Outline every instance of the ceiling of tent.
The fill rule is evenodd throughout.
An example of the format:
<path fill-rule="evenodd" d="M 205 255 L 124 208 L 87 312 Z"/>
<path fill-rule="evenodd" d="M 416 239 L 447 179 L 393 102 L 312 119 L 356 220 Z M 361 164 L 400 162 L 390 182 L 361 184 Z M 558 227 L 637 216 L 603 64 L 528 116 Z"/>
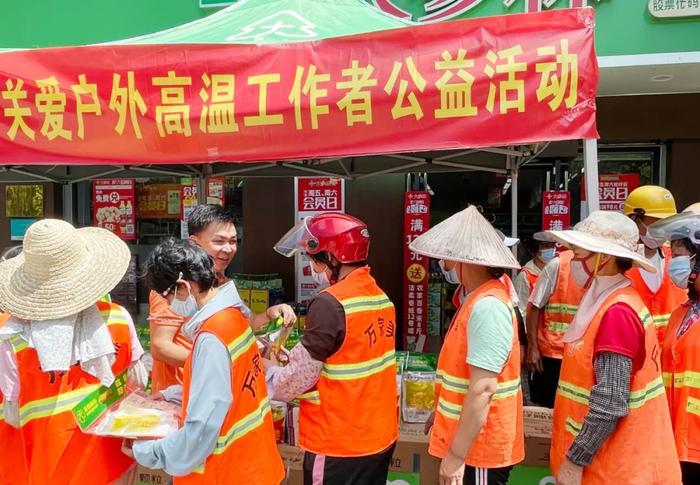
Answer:
<path fill-rule="evenodd" d="M 433 173 L 448 172 L 487 171 L 505 174 L 511 169 L 539 158 L 575 158 L 578 153 L 578 141 L 570 141 L 508 147 L 497 147 L 478 150 L 447 151 L 378 155 L 374 156 L 266 163 L 223 163 L 190 165 L 96 166 L 67 166 L 63 165 L 45 166 L 0 166 L 0 183 L 38 182 L 72 183 L 105 177 L 114 178 L 124 177 L 141 178 L 173 176 L 177 177 L 210 176 L 275 177 L 310 176 L 314 175 L 343 177 L 348 180 L 355 180 L 383 174 L 419 172 Z"/>

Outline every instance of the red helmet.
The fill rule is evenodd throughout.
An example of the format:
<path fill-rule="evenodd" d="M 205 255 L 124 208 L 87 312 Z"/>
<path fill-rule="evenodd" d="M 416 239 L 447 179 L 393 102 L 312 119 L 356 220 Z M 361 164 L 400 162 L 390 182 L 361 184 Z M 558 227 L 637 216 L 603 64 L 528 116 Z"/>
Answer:
<path fill-rule="evenodd" d="M 291 256 L 298 251 L 303 251 L 313 255 L 325 251 L 331 254 L 341 263 L 345 264 L 365 261 L 368 256 L 370 238 L 366 225 L 360 220 L 352 216 L 341 213 L 324 213 L 312 217 L 308 217 L 301 221 L 278 241 L 274 248 L 279 253 L 287 257 Z"/>

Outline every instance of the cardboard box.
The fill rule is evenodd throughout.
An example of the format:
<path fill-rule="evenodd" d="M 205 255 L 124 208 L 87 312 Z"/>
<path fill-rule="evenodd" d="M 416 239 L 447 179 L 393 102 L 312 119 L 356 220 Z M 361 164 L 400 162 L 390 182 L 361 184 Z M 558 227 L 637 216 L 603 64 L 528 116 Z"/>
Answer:
<path fill-rule="evenodd" d="M 282 444 L 278 444 L 278 449 L 282 458 L 286 473 L 286 477 L 282 484 L 286 485 L 303 485 L 303 469 L 304 451 L 297 447 Z"/>
<path fill-rule="evenodd" d="M 427 443 L 413 442 L 407 442 L 402 439 L 397 443 L 390 467 L 390 471 L 409 473 L 417 473 L 420 477 L 420 485 L 437 485 L 439 477 L 439 469 L 440 461 L 436 458 L 428 454 L 428 447 Z"/>
<path fill-rule="evenodd" d="M 423 443 L 429 443 L 429 435 L 425 435 L 425 424 L 421 423 L 406 423 L 402 421 L 400 423 L 400 436 L 399 440 L 404 442 Z"/>
<path fill-rule="evenodd" d="M 533 406 L 523 406 L 524 424 L 524 433 L 526 437 L 551 438 L 552 433 L 553 415 L 553 410 L 548 408 Z"/>
<path fill-rule="evenodd" d="M 138 464 L 134 473 L 133 485 L 167 485 L 171 483 L 172 478 L 162 470 L 152 470 L 139 465 Z"/>
<path fill-rule="evenodd" d="M 549 467 L 551 438 L 526 437 L 525 440 L 525 459 L 521 465 L 532 467 Z"/>

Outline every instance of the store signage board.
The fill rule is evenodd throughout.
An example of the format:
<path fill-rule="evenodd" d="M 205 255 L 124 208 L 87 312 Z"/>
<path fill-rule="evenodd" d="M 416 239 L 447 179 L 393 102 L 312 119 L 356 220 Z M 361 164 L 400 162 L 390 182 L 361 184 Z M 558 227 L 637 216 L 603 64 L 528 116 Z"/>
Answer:
<path fill-rule="evenodd" d="M 416 350 L 420 352 L 422 349 L 416 347 L 426 340 L 420 336 L 427 336 L 428 304 L 429 258 L 417 254 L 409 249 L 409 245 L 414 239 L 428 230 L 430 226 L 430 194 L 426 191 L 405 192 L 403 243 L 404 241 L 403 311 L 404 333 L 404 349 L 412 351 Z"/>
<path fill-rule="evenodd" d="M 326 177 L 296 177 L 295 182 L 295 221 L 300 221 L 307 217 L 329 212 L 345 212 L 345 184 L 343 179 Z M 318 293 L 318 285 L 314 282 L 310 268 L 310 258 L 304 254 L 297 254 L 295 258 L 296 282 L 296 301 L 302 303 L 311 299 Z"/>
<path fill-rule="evenodd" d="M 564 230 L 569 229 L 571 221 L 571 194 L 567 191 L 546 191 L 543 193 L 542 206 L 543 211 L 542 222 L 542 230 Z"/>
<path fill-rule="evenodd" d="M 184 239 L 189 238 L 188 225 L 189 216 L 198 204 L 197 191 L 197 185 L 193 181 L 188 184 L 182 185 L 181 190 L 181 212 L 180 216 L 181 222 L 181 238 Z"/>
<path fill-rule="evenodd" d="M 648 5 L 648 11 L 653 17 L 662 19 L 669 18 L 680 18 L 700 16 L 700 0 L 649 0 Z"/>
<path fill-rule="evenodd" d="M 93 181 L 93 223 L 98 227 L 107 229 L 125 240 L 136 240 L 136 235 L 135 225 L 136 219 L 135 179 L 100 179 Z"/>

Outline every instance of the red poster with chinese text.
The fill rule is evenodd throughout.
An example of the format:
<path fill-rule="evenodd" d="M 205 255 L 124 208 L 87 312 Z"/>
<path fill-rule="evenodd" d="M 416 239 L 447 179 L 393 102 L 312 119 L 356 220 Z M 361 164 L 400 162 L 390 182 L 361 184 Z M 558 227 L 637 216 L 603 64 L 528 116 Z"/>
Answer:
<path fill-rule="evenodd" d="M 600 210 L 617 211 L 623 211 L 624 203 L 630 193 L 640 185 L 640 175 L 635 173 L 623 173 L 619 174 L 603 174 L 599 175 L 599 192 Z M 585 195 L 585 180 L 582 178 L 582 189 L 581 187 L 582 200 L 586 200 Z"/>
<path fill-rule="evenodd" d="M 448 24 L 431 23 L 357 35 L 277 45 L 195 44 L 144 45 L 102 45 L 13 51 L 0 53 L 0 148 L 0 164 L 159 164 L 231 162 L 262 162 L 360 156 L 384 153 L 462 149 L 597 137 L 595 99 L 598 82 L 598 67 L 594 44 L 594 9 L 584 8 L 455 20 Z"/>
<path fill-rule="evenodd" d="M 295 182 L 295 218 L 298 222 L 304 218 L 327 212 L 344 212 L 344 181 L 338 178 L 324 177 L 296 177 Z M 297 254 L 295 258 L 296 274 L 296 301 L 302 303 L 308 301 L 318 293 L 318 286 L 312 277 L 309 265 L 310 261 L 307 254 Z"/>
<path fill-rule="evenodd" d="M 542 220 L 542 230 L 557 230 L 557 231 L 569 229 L 571 222 L 571 194 L 567 191 L 546 191 L 543 193 L 542 206 L 543 213 Z"/>
<path fill-rule="evenodd" d="M 221 177 L 211 177 L 207 179 L 207 193 L 206 204 L 214 204 L 224 206 L 225 204 L 225 178 Z"/>
<path fill-rule="evenodd" d="M 181 238 L 185 239 L 189 237 L 188 227 L 187 226 L 190 214 L 198 204 L 197 191 L 197 186 L 194 182 L 187 185 L 183 185 L 181 188 L 181 193 L 180 197 L 181 201 L 181 212 L 180 216 L 181 224 Z"/>
<path fill-rule="evenodd" d="M 136 240 L 135 224 L 136 216 L 135 187 L 134 179 L 100 179 L 93 181 L 93 221 L 95 226 L 107 229 L 125 240 Z"/>
<path fill-rule="evenodd" d="M 409 245 L 415 238 L 428 230 L 430 226 L 430 194 L 426 191 L 405 192 L 404 229 L 404 285 L 403 298 L 404 350 L 414 350 L 418 339 L 421 335 L 427 336 L 427 302 L 429 275 L 429 258 L 417 254 L 409 250 Z"/>

